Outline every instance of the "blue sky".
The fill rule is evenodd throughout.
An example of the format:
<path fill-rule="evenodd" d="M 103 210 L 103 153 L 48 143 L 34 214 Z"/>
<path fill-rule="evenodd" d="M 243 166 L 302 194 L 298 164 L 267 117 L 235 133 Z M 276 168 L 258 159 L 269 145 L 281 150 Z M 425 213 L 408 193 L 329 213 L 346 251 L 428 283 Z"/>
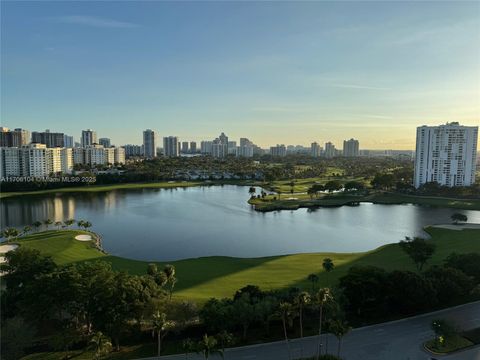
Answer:
<path fill-rule="evenodd" d="M 414 148 L 415 126 L 457 121 L 470 126 L 480 124 L 480 2 L 154 2 L 43 2 L 1 2 L 2 40 L 1 121 L 3 126 L 42 130 L 63 131 L 78 138 L 82 128 L 95 128 L 101 137 L 110 137 L 115 144 L 141 143 L 141 130 L 152 127 L 162 135 L 177 135 L 183 140 L 209 139 L 224 131 L 231 137 L 247 137 L 264 147 L 273 143 L 308 144 L 313 141 L 341 143 L 344 138 L 357 137 L 363 148 Z"/>

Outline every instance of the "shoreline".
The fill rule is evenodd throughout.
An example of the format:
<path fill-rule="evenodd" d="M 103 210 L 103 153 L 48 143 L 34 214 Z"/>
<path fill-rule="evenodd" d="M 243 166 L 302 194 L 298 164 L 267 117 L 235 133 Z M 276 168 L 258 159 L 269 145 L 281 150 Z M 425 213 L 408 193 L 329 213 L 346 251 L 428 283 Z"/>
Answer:
<path fill-rule="evenodd" d="M 324 207 L 357 206 L 361 203 L 369 202 L 374 204 L 395 205 L 407 204 L 449 208 L 463 210 L 480 210 L 480 199 L 471 199 L 413 195 L 381 191 L 365 195 L 341 194 L 341 196 L 327 195 L 320 198 L 307 198 L 304 193 L 282 194 L 290 197 L 301 195 L 301 198 L 271 200 L 271 198 L 263 199 L 248 199 L 247 201 L 257 212 L 267 212 L 283 210 L 296 210 L 302 208 L 308 208 L 312 209 Z M 0 192 L 0 199 L 34 196 L 64 194 L 73 194 L 103 192 L 119 190 L 166 189 L 231 185 L 236 186 L 252 186 L 259 187 L 269 192 L 270 183 L 266 184 L 256 180 L 207 180 L 205 181 L 171 181 L 136 183 L 125 183 L 76 187 L 68 187 L 33 191 L 15 192 Z"/>

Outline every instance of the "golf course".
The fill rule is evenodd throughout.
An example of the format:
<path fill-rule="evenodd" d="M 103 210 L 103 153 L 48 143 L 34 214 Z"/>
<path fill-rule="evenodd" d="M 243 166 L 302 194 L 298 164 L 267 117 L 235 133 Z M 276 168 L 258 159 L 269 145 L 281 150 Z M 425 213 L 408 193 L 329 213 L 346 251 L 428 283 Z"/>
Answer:
<path fill-rule="evenodd" d="M 230 296 L 238 289 L 249 284 L 254 284 L 265 290 L 285 288 L 294 286 L 307 289 L 312 285 L 306 279 L 309 274 L 314 273 L 320 278 L 317 286 L 332 286 L 353 265 L 373 265 L 389 270 L 416 270 L 412 261 L 400 248 L 397 244 L 389 244 L 367 252 L 351 253 L 310 253 L 254 258 L 219 257 L 215 256 L 181 260 L 168 262 L 176 267 L 178 282 L 175 287 L 174 297 L 178 299 L 187 299 L 201 303 L 213 297 L 220 298 Z M 12 241 L 23 247 L 39 250 L 43 255 L 49 255 L 58 265 L 62 265 L 85 261 L 101 260 L 111 263 L 114 269 L 132 274 L 145 274 L 148 262 L 134 260 L 108 255 L 98 250 L 92 242 L 75 240 L 75 236 L 88 234 L 88 232 L 77 230 L 51 230 L 31 234 Z M 480 229 L 453 230 L 444 228 L 428 227 L 426 230 L 437 247 L 433 256 L 429 261 L 428 265 L 440 264 L 452 252 L 461 253 L 480 252 Z M 336 268 L 328 274 L 322 270 L 322 260 L 327 257 L 332 258 Z M 167 264 L 158 262 L 159 267 Z"/>

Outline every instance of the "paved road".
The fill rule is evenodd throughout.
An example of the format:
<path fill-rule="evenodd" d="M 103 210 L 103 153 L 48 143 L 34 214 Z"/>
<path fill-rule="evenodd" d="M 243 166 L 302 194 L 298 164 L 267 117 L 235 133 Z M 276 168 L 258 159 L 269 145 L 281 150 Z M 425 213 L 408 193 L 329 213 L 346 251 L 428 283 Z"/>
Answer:
<path fill-rule="evenodd" d="M 422 349 L 422 344 L 433 336 L 430 326 L 432 319 L 440 318 L 447 319 L 453 322 L 460 328 L 465 330 L 480 327 L 480 301 L 473 303 L 401 320 L 355 329 L 345 336 L 342 342 L 342 358 L 346 360 L 429 360 L 433 358 L 440 360 L 480 360 L 480 346 L 449 356 L 431 356 Z M 276 342 L 236 348 L 226 350 L 225 360 L 288 360 L 288 349 L 285 341 Z M 309 337 L 302 340 L 296 339 L 289 342 L 293 360 L 304 356 L 313 356 L 316 350 L 317 342 L 317 337 Z M 330 352 L 336 353 L 338 343 L 335 337 L 329 335 L 328 340 Z M 172 356 L 162 356 L 161 360 L 176 360 L 185 359 L 185 355 L 176 355 Z M 198 355 L 188 355 L 189 360 L 199 360 L 203 358 Z M 327 343 L 324 337 L 323 344 Z M 159 358 L 148 358 L 152 360 Z"/>

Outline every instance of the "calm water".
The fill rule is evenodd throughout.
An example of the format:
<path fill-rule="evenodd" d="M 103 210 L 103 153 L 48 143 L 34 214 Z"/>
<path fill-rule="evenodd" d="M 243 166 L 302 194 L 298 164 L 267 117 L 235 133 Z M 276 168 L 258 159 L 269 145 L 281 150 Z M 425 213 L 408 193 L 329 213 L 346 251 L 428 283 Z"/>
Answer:
<path fill-rule="evenodd" d="M 113 191 L 102 193 L 31 197 L 6 199 L 1 201 L 1 215 L 2 227 L 9 226 L 21 227 L 35 221 L 50 218 L 56 221 L 72 218 L 90 220 L 93 224 L 93 230 L 102 235 L 104 248 L 111 254 L 142 260 L 170 260 L 215 255 L 243 257 L 255 257 L 304 252 L 330 251 L 339 252 L 354 252 L 372 249 L 384 244 L 399 241 L 406 236 L 423 235 L 422 227 L 429 224 L 449 223 L 453 209 L 440 209 L 408 205 L 383 205 L 365 204 L 355 207 L 321 208 L 314 211 L 305 209 L 264 213 L 255 212 L 246 202 L 248 198 L 248 187 L 225 186 L 178 189 Z M 480 211 L 461 211 L 468 216 L 470 222 L 480 223 Z"/>

